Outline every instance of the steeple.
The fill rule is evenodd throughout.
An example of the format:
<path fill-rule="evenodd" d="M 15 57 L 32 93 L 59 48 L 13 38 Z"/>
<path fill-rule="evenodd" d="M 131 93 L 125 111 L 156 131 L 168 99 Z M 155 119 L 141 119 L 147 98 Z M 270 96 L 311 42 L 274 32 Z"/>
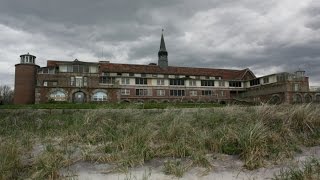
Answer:
<path fill-rule="evenodd" d="M 160 44 L 160 48 L 158 54 L 158 65 L 162 68 L 168 67 L 168 53 L 166 49 L 165 44 L 163 33 L 164 30 L 162 29 L 161 39 Z"/>

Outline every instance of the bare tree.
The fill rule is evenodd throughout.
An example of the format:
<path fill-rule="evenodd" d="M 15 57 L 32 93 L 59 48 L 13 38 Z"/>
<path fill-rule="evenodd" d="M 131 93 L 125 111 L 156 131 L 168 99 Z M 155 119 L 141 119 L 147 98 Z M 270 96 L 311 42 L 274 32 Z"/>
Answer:
<path fill-rule="evenodd" d="M 0 85 L 0 104 L 12 104 L 13 100 L 13 93 L 14 95 L 13 91 L 10 86 L 6 85 Z"/>

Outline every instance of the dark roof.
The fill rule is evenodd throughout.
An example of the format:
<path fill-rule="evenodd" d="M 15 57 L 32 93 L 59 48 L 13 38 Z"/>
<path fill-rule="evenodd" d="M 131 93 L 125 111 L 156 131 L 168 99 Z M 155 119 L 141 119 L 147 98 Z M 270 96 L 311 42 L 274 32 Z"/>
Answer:
<path fill-rule="evenodd" d="M 92 64 L 99 65 L 100 72 L 128 73 L 139 73 L 156 74 L 177 75 L 200 76 L 204 76 L 221 77 L 222 79 L 235 80 L 243 80 L 245 76 L 248 72 L 254 79 L 255 77 L 251 70 L 247 68 L 242 70 L 228 69 L 201 68 L 187 67 L 183 67 L 169 66 L 165 68 L 162 68 L 156 65 L 148 65 L 126 64 L 120 64 L 104 62 L 98 63 L 89 62 L 75 61 L 61 61 L 47 60 L 47 66 L 50 67 L 57 66 L 60 64 Z"/>
<path fill-rule="evenodd" d="M 47 60 L 47 67 L 52 67 L 57 66 L 63 64 L 93 64 L 97 65 L 100 63 L 92 62 L 88 62 L 80 61 L 77 59 L 73 60 L 75 61 L 63 61 L 51 60 Z"/>
<path fill-rule="evenodd" d="M 125 64 L 103 63 L 104 64 L 100 64 L 100 71 L 103 72 L 112 72 L 117 73 L 115 72 L 126 73 L 140 73 L 157 74 L 178 75 L 200 76 L 209 76 L 220 77 L 223 79 L 228 79 L 241 80 L 247 72 L 251 72 L 254 77 L 254 74 L 248 69 L 239 70 L 225 69 L 200 68 L 185 67 L 181 67 L 169 66 L 166 68 L 162 68 L 158 66 L 152 65 L 141 65 Z"/>

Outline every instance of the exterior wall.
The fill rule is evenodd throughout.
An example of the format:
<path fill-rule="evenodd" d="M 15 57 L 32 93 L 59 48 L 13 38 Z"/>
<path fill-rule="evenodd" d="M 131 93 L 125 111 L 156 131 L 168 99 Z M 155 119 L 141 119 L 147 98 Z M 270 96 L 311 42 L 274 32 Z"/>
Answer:
<path fill-rule="evenodd" d="M 309 91 L 309 82 L 302 72 L 294 74 L 284 73 L 274 74 L 258 78 L 256 78 L 250 70 L 246 69 L 242 76 L 242 80 L 236 79 L 225 79 L 218 75 L 208 75 L 210 76 L 195 75 L 190 70 L 190 74 L 164 74 L 148 72 L 149 73 L 132 73 L 110 72 L 101 70 L 102 64 L 80 62 L 76 60 L 73 62 L 60 62 L 55 66 L 53 61 L 48 61 L 49 67 L 39 68 L 39 72 L 36 74 L 38 66 L 30 64 L 20 64 L 16 65 L 16 82 L 15 103 L 44 103 L 50 101 L 51 95 L 58 91 L 65 95 L 65 100 L 71 102 L 75 100 L 75 94 L 79 92 L 83 93 L 83 102 L 92 102 L 95 93 L 100 92 L 105 95 L 102 101 L 109 102 L 117 102 L 121 101 L 136 102 L 203 102 L 228 102 L 242 100 L 246 100 L 252 102 L 292 103 L 320 101 L 320 92 L 317 94 Z M 184 79 L 184 85 L 170 85 L 170 79 Z M 184 90 L 184 96 L 174 96 L 170 95 L 170 90 Z M 73 70 L 69 71 L 69 66 L 79 65 L 78 70 L 83 66 L 82 73 L 73 73 Z M 70 82 L 72 78 L 78 78 L 87 79 L 87 83 L 78 84 Z M 202 80 L 214 80 L 214 86 L 202 86 Z M 112 83 L 108 84 L 100 82 L 102 76 L 113 79 Z M 241 87 L 229 87 L 229 81 L 237 81 L 241 83 Z M 146 78 L 147 84 L 136 84 L 136 78 Z M 149 93 L 141 95 L 136 94 L 137 89 L 146 89 Z M 164 90 L 164 95 L 158 95 L 156 90 Z M 164 85 L 158 85 L 158 79 L 164 80 Z M 122 95 L 125 89 L 131 93 Z M 141 67 L 133 65 L 133 69 Z M 204 95 L 204 91 L 212 93 Z M 195 84 L 190 84 L 190 81 L 195 81 Z M 44 71 L 45 68 L 50 69 L 50 71 Z M 231 86 L 238 86 L 236 82 Z M 89 67 L 90 70 L 83 70 Z M 60 67 L 62 72 L 58 71 Z M 125 82 L 121 81 L 125 78 Z"/>
<path fill-rule="evenodd" d="M 15 79 L 14 100 L 14 104 L 31 104 L 35 103 L 35 93 L 36 79 L 36 75 L 37 69 L 39 66 L 32 64 L 16 64 L 15 67 Z"/>

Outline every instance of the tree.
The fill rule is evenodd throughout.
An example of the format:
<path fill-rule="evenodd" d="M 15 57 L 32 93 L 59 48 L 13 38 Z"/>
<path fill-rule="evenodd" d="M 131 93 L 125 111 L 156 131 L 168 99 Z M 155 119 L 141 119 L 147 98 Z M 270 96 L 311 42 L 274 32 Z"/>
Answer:
<path fill-rule="evenodd" d="M 0 104 L 12 104 L 13 102 L 13 95 L 14 93 L 10 86 L 6 85 L 0 85 Z"/>

